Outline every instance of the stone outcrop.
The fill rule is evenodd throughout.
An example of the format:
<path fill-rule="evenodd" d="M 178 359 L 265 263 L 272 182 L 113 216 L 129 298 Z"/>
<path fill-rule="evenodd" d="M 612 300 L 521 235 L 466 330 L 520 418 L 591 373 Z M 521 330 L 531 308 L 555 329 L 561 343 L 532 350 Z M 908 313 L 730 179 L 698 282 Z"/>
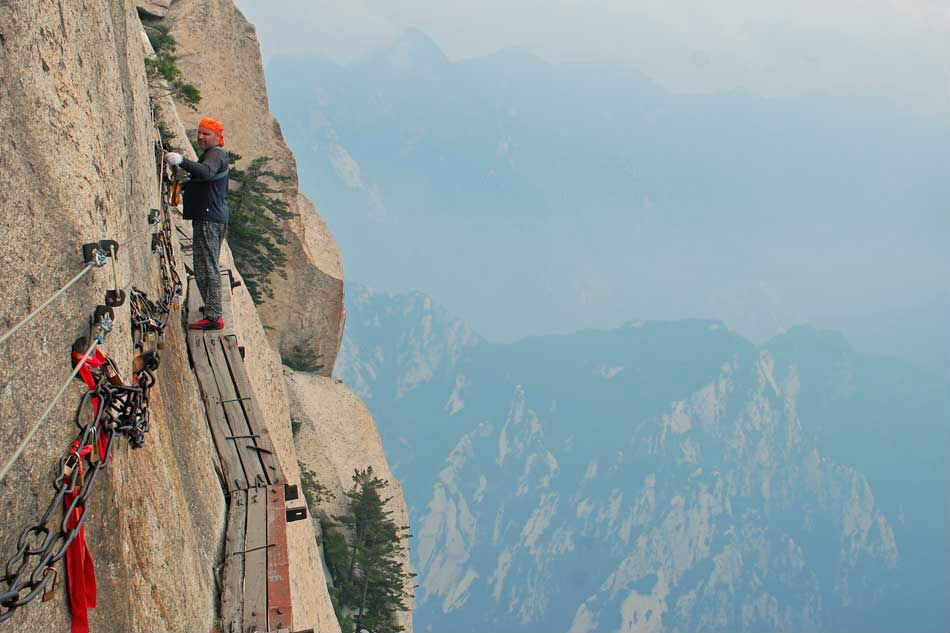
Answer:
<path fill-rule="evenodd" d="M 271 156 L 278 170 L 293 176 L 285 193 L 298 217 L 287 223 L 287 280 L 275 280 L 275 297 L 260 313 L 243 286 L 233 290 L 234 327 L 246 353 L 247 370 L 277 452 L 291 483 L 300 483 L 298 463 L 311 459 L 294 445 L 279 350 L 307 343 L 331 372 L 343 325 L 341 264 L 335 241 L 309 202 L 297 193 L 294 161 L 267 106 L 259 53 L 253 31 L 229 0 L 168 2 L 54 3 L 29 0 L 0 6 L 0 168 L 0 229 L 9 246 L 0 253 L 0 282 L 6 300 L 0 304 L 0 334 L 38 306 L 83 268 L 81 244 L 107 238 L 121 241 L 115 271 L 120 287 L 136 286 L 155 298 L 162 292 L 158 261 L 151 253 L 147 212 L 159 204 L 153 125 L 143 58 L 151 52 L 139 16 L 164 15 L 172 22 L 187 76 L 200 85 L 208 108 L 228 123 L 228 147 L 243 155 L 246 166 L 255 156 Z M 212 631 L 215 621 L 226 507 L 215 466 L 216 457 L 186 347 L 179 309 L 171 316 L 150 402 L 151 424 L 144 448 L 134 450 L 118 435 L 110 464 L 99 476 L 88 504 L 87 537 L 98 575 L 98 608 L 89 612 L 92 631 Z M 11 453 L 70 374 L 69 352 L 75 337 L 88 333 L 88 318 L 113 281 L 109 264 L 89 272 L 0 348 L 0 439 Z M 85 387 L 75 381 L 0 485 L 0 563 L 13 555 L 20 532 L 40 517 L 50 501 L 59 461 L 77 432 L 72 418 Z M 295 629 L 340 631 L 330 601 L 312 523 L 303 520 L 287 526 Z M 66 631 L 70 625 L 63 564 L 51 601 L 33 601 L 0 626 L 0 631 Z M 116 325 L 101 347 L 129 377 L 133 353 L 127 304 L 116 309 Z M 189 153 L 182 119 L 193 127 L 197 113 L 178 107 L 167 97 L 158 99 L 157 117 Z M 197 34 L 199 30 L 234 48 L 213 59 Z M 223 248 L 221 266 L 235 269 L 230 250 Z M 366 449 L 385 462 L 377 439 Z M 187 235 L 191 228 L 176 215 L 172 221 Z M 176 264 L 184 279 L 184 259 L 176 248 Z"/>
<path fill-rule="evenodd" d="M 198 110 L 178 109 L 186 124 L 193 129 L 202 116 L 215 116 L 225 124 L 226 148 L 241 155 L 240 167 L 246 167 L 257 157 L 270 157 L 268 168 L 289 178 L 281 186 L 283 199 L 296 217 L 283 223 L 285 237 L 286 279 L 272 274 L 273 298 L 267 299 L 258 309 L 271 341 L 284 358 L 290 355 L 311 357 L 321 368 L 317 373 L 330 376 L 339 349 L 344 321 L 342 264 L 335 240 L 309 201 L 299 191 L 295 159 L 284 141 L 279 125 L 269 110 L 259 47 L 254 28 L 234 6 L 231 0 L 177 0 L 170 7 L 163 23 L 169 26 L 182 54 L 179 63 L 184 75 L 200 89 L 202 100 Z"/>
<path fill-rule="evenodd" d="M 171 4 L 171 0 L 151 0 L 153 1 L 137 2 L 136 5 L 140 13 L 147 16 L 160 18 L 166 15 Z"/>

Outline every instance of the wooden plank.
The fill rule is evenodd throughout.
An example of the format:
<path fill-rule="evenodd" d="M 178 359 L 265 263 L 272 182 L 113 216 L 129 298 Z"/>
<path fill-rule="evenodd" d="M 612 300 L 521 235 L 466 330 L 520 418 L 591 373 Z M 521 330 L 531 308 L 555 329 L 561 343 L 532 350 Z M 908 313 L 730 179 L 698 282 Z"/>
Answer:
<path fill-rule="evenodd" d="M 201 296 L 197 286 L 197 282 L 193 276 L 188 277 L 187 308 L 187 322 L 191 323 L 202 318 L 198 308 L 203 305 Z M 189 335 L 196 332 L 189 330 Z"/>
<path fill-rule="evenodd" d="M 267 506 L 267 539 L 271 546 L 267 550 L 267 581 L 268 631 L 294 628 L 293 624 L 287 537 L 286 510 L 283 484 L 268 487 Z"/>
<path fill-rule="evenodd" d="M 222 316 L 224 320 L 224 329 L 214 333 L 223 337 L 229 335 L 234 335 L 234 319 L 232 301 L 232 297 L 233 291 L 230 286 L 231 277 L 226 269 L 221 269 L 221 287 L 222 309 Z"/>
<path fill-rule="evenodd" d="M 267 488 L 253 488 L 248 491 L 248 503 L 247 526 L 245 545 L 244 611 L 243 628 L 245 632 L 266 631 L 267 609 L 266 587 L 267 583 L 267 553 L 268 547 L 266 530 L 267 516 Z"/>
<path fill-rule="evenodd" d="M 247 437 L 256 433 L 249 425 L 237 394 L 225 356 L 221 338 L 217 336 L 206 336 L 205 341 L 213 377 L 216 383 L 220 398 L 218 402 L 213 403 L 216 408 L 220 408 L 225 416 L 232 433 L 229 440 L 236 450 L 248 482 L 248 487 L 263 486 L 267 484 L 263 466 L 256 450 L 246 448 L 249 444 L 253 448 L 255 438 Z"/>
<path fill-rule="evenodd" d="M 256 446 L 261 449 L 258 454 L 267 476 L 267 483 L 271 485 L 286 482 L 281 466 L 272 443 L 258 402 L 249 381 L 244 364 L 238 348 L 236 336 L 226 336 L 222 338 L 222 343 L 234 383 L 236 385 L 238 397 L 245 398 L 240 403 L 243 408 L 249 425 L 259 437 L 254 438 Z"/>
<path fill-rule="evenodd" d="M 244 564 L 245 534 L 247 514 L 247 491 L 233 491 L 228 511 L 225 552 L 223 571 L 220 616 L 224 633 L 241 633 L 243 621 L 244 601 L 243 591 L 244 581 Z"/>
<path fill-rule="evenodd" d="M 227 438 L 234 435 L 228 423 L 220 404 L 221 397 L 211 367 L 206 346 L 206 337 L 198 336 L 190 339 L 195 372 L 199 384 L 215 446 L 220 458 L 227 491 L 249 488 L 248 480 L 233 442 Z"/>

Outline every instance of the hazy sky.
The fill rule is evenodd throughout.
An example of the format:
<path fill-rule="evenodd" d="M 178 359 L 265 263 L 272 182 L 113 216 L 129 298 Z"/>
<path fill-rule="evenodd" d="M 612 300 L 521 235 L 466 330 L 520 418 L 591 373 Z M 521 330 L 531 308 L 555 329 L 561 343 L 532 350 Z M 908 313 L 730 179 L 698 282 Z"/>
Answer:
<path fill-rule="evenodd" d="M 511 47 L 524 48 L 550 61 L 597 57 L 621 61 L 644 72 L 679 93 L 739 87 L 761 95 L 794 94 L 816 89 L 847 97 L 877 97 L 924 115 L 950 121 L 950 3 L 946 0 L 701 0 L 480 0 L 476 2 L 437 0 L 235 0 L 237 5 L 257 27 L 265 60 L 279 53 L 317 52 L 343 63 L 392 40 L 410 26 L 428 33 L 451 58 L 472 57 Z"/>

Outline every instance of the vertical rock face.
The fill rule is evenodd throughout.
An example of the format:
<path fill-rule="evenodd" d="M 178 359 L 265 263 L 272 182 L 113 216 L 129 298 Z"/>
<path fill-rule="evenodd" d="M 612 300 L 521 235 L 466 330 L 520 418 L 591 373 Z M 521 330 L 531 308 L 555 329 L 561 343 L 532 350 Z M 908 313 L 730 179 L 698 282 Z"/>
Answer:
<path fill-rule="evenodd" d="M 254 304 L 249 295 L 238 286 L 231 296 L 235 332 L 245 348 L 247 374 L 256 394 L 278 458 L 290 483 L 300 486 L 300 480 L 295 449 L 290 434 L 289 407 L 281 375 L 280 355 L 270 346 Z M 309 522 L 300 522 L 288 526 L 287 537 L 294 622 L 299 627 L 325 631 L 338 631 L 339 627 L 332 609 L 319 553 L 314 546 L 315 535 Z M 160 99 L 160 107 L 157 112 L 166 128 L 176 135 L 175 143 L 191 155 L 184 128 L 170 97 Z M 236 280 L 243 281 L 235 266 L 230 249 L 226 242 L 222 247 L 220 262 L 222 268 L 231 270 Z M 186 222 L 178 230 L 190 237 L 190 225 Z"/>
<path fill-rule="evenodd" d="M 246 167 L 257 157 L 270 157 L 269 168 L 289 178 L 282 185 L 282 198 L 298 217 L 282 222 L 287 242 L 282 248 L 287 259 L 285 279 L 273 274 L 271 281 L 275 295 L 258 307 L 272 344 L 285 356 L 304 354 L 315 358 L 321 375 L 331 375 L 342 335 L 344 321 L 342 264 L 335 240 L 311 204 L 297 189 L 296 161 L 284 141 L 279 125 L 269 111 L 259 48 L 254 29 L 229 0 L 178 0 L 169 7 L 165 20 L 184 55 L 178 60 L 184 75 L 201 90 L 202 100 L 198 110 L 178 109 L 186 124 L 193 129 L 202 116 L 214 116 L 225 124 L 226 148 L 241 155 L 240 167 Z"/>
<path fill-rule="evenodd" d="M 28 1 L 0 5 L 0 199 L 0 231 L 7 246 L 0 255 L 0 329 L 6 329 L 43 302 L 83 267 L 80 244 L 106 238 L 129 242 L 119 248 L 115 271 L 122 288 L 133 284 L 155 297 L 160 293 L 158 263 L 149 251 L 147 211 L 159 203 L 139 20 L 131 4 Z M 177 318 L 174 313 L 151 398 L 151 428 L 144 448 L 132 451 L 124 438 L 117 438 L 110 465 L 100 474 L 88 503 L 87 540 L 97 566 L 99 608 L 90 612 L 92 630 L 210 630 L 216 601 L 214 573 L 225 509 L 213 463 L 213 452 Z M 91 271 L 0 348 L 0 438 L 9 456 L 70 374 L 69 350 L 74 338 L 87 333 L 87 319 L 113 282 L 110 266 Z M 60 458 L 77 432 L 72 419 L 84 387 L 75 381 L 0 485 L 0 559 L 12 557 L 20 531 L 38 519 L 51 499 Z M 63 565 L 52 601 L 33 601 L 0 626 L 3 631 L 69 630 Z M 132 358 L 128 305 L 116 309 L 117 324 L 102 346 L 128 377 Z M 61 514 L 58 507 L 49 525 L 55 530 Z"/>

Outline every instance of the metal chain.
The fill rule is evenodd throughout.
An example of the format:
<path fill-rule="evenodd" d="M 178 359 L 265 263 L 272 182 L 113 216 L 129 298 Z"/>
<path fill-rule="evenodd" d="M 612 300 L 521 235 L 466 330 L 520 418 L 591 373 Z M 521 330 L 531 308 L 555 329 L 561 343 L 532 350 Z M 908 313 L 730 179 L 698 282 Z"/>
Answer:
<path fill-rule="evenodd" d="M 149 392 L 155 381 L 152 367 L 144 367 L 137 372 L 134 385 L 113 384 L 104 365 L 95 388 L 85 393 L 77 410 L 75 421 L 80 430 L 72 446 L 60 459 L 60 473 L 53 484 L 55 493 L 46 511 L 37 523 L 24 529 L 19 538 L 16 553 L 7 561 L 2 579 L 9 589 L 0 593 L 0 623 L 10 617 L 16 609 L 34 600 L 47 586 L 53 566 L 62 558 L 85 521 L 85 503 L 92 491 L 93 484 L 98 474 L 109 462 L 115 433 L 126 435 L 133 449 L 142 447 L 149 428 Z M 75 495 L 69 501 L 57 532 L 48 525 L 56 509 L 68 495 Z M 98 410 L 92 423 L 83 426 L 82 414 L 94 399 L 98 401 Z M 76 526 L 68 527 L 69 518 L 78 507 L 80 515 Z M 98 439 L 100 435 L 105 438 L 102 458 L 99 459 Z M 88 474 L 82 475 L 83 460 L 88 464 Z"/>
<path fill-rule="evenodd" d="M 18 551 L 5 564 L 3 580 L 9 588 L 0 594 L 0 622 L 10 618 L 16 610 L 35 599 L 48 585 L 54 565 L 64 557 L 69 546 L 77 536 L 86 519 L 85 505 L 100 471 L 108 465 L 112 451 L 114 430 L 113 419 L 106 414 L 112 406 L 113 393 L 104 377 L 95 391 L 89 391 L 100 398 L 98 413 L 93 423 L 81 428 L 71 447 L 60 459 L 59 474 L 54 482 L 55 493 L 46 511 L 38 522 L 22 531 L 18 540 Z M 50 525 L 54 512 L 68 497 L 70 499 L 58 527 Z M 103 454 L 99 455 L 98 438 L 101 433 L 105 439 Z M 80 513 L 75 525 L 67 528 L 73 513 L 78 509 Z M 88 465 L 87 473 L 82 473 L 83 461 Z M 80 413 L 81 409 L 77 413 L 77 425 Z"/>

